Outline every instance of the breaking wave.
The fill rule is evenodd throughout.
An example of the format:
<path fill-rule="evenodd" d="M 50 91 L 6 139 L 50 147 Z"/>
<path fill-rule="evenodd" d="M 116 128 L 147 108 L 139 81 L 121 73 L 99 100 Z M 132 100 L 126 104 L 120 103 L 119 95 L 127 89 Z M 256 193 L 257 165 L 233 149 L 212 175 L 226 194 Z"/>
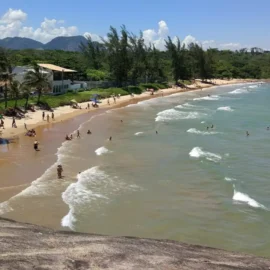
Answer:
<path fill-rule="evenodd" d="M 143 134 L 145 132 L 138 132 L 134 134 L 135 136 L 139 136 Z"/>
<path fill-rule="evenodd" d="M 214 101 L 221 99 L 220 98 L 220 97 L 216 95 L 210 95 L 212 96 L 208 96 L 197 98 L 192 99 L 195 101 L 203 100 Z"/>
<path fill-rule="evenodd" d="M 222 158 L 220 155 L 209 152 L 203 151 L 202 148 L 198 147 L 194 147 L 190 152 L 189 154 L 190 156 L 191 157 L 199 159 L 200 158 L 204 158 L 210 161 L 218 163 Z"/>
<path fill-rule="evenodd" d="M 236 89 L 228 93 L 233 94 L 239 94 L 248 93 L 247 89 L 243 88 L 238 88 L 240 89 Z"/>
<path fill-rule="evenodd" d="M 103 146 L 95 150 L 96 155 L 100 156 L 108 153 L 112 153 L 113 152 L 109 150 L 105 147 Z"/>
<path fill-rule="evenodd" d="M 265 210 L 269 210 L 266 207 L 255 200 L 253 199 L 247 194 L 242 193 L 236 190 L 234 186 L 234 194 L 232 199 L 237 202 L 244 203 L 245 203 L 252 207 L 256 208 L 260 208 Z"/>
<path fill-rule="evenodd" d="M 195 119 L 200 118 L 206 115 L 206 114 L 201 113 L 197 112 L 185 112 L 173 109 L 167 109 L 169 110 L 162 111 L 158 113 L 156 118 L 155 120 L 156 122 L 169 121 L 175 120 L 190 119 Z"/>
<path fill-rule="evenodd" d="M 63 217 L 61 223 L 63 227 L 68 227 L 73 230 L 74 230 L 77 219 L 76 215 L 77 215 L 81 212 L 86 204 L 89 208 L 90 203 L 96 200 L 101 199 L 105 200 L 108 198 L 101 194 L 97 190 L 97 192 L 92 191 L 92 189 L 98 187 L 96 186 L 104 184 L 109 177 L 108 175 L 97 167 L 93 167 L 77 175 L 78 181 L 69 185 L 67 189 L 62 193 L 62 198 L 65 203 L 69 206 L 69 211 L 67 215 Z"/>
<path fill-rule="evenodd" d="M 223 107 L 220 107 L 216 110 L 221 111 L 226 111 L 230 112 L 234 111 L 231 107 L 227 106 Z"/>
<path fill-rule="evenodd" d="M 212 135 L 217 134 L 220 132 L 210 131 L 202 131 L 198 130 L 195 128 L 191 128 L 186 131 L 189 133 L 204 135 Z"/>

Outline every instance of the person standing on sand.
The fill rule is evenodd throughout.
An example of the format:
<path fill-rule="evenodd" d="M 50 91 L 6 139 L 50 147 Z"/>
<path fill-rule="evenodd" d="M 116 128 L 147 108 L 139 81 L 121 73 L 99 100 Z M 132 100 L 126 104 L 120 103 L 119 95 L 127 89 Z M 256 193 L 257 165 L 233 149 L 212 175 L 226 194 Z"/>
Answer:
<path fill-rule="evenodd" d="M 5 129 L 4 126 L 4 120 L 2 118 L 1 121 L 0 128 L 1 126 L 4 130 Z"/>
<path fill-rule="evenodd" d="M 27 131 L 27 126 L 25 122 L 24 125 L 24 126 Z"/>
<path fill-rule="evenodd" d="M 116 103 L 116 99 L 114 95 L 113 98 L 115 105 Z"/>
<path fill-rule="evenodd" d="M 50 120 L 50 117 L 48 113 L 47 115 L 47 122 L 51 121 Z"/>
<path fill-rule="evenodd" d="M 54 117 L 54 112 L 52 112 L 51 117 L 53 121 L 55 120 Z"/>
<path fill-rule="evenodd" d="M 90 109 L 90 104 L 88 102 L 87 107 L 87 109 Z"/>
<path fill-rule="evenodd" d="M 58 165 L 57 167 L 57 171 L 58 179 L 62 179 L 62 175 L 63 169 L 62 165 Z"/>
<path fill-rule="evenodd" d="M 108 98 L 107 103 L 109 106 L 110 104 L 110 100 Z"/>
<path fill-rule="evenodd" d="M 16 128 L 17 126 L 16 127 L 16 122 L 15 117 L 13 117 L 12 122 L 12 128 Z"/>
<path fill-rule="evenodd" d="M 39 150 L 38 147 L 39 144 L 38 141 L 34 141 L 34 150 L 37 151 Z"/>
<path fill-rule="evenodd" d="M 42 112 L 42 118 L 44 122 L 45 119 L 45 112 Z"/>
<path fill-rule="evenodd" d="M 77 130 L 77 138 L 80 138 L 80 132 L 81 131 Z"/>

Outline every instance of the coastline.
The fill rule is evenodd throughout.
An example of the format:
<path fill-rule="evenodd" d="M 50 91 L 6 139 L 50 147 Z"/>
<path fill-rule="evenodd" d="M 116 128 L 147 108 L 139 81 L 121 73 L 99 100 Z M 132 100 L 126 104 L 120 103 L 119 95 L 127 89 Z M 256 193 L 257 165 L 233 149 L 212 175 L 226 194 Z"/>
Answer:
<path fill-rule="evenodd" d="M 115 105 L 112 98 L 110 98 L 111 105 L 107 105 L 107 99 L 103 99 L 99 105 L 99 108 L 95 108 L 87 109 L 87 104 L 90 102 L 78 103 L 83 109 L 74 109 L 69 106 L 58 107 L 54 109 L 55 120 L 48 122 L 42 120 L 42 114 L 43 110 L 37 110 L 34 112 L 28 112 L 25 118 L 16 121 L 17 128 L 12 128 L 12 117 L 5 117 L 5 129 L 0 129 L 1 133 L 0 136 L 4 138 L 15 138 L 24 135 L 26 131 L 24 125 L 25 123 L 28 129 L 34 129 L 38 127 L 43 127 L 65 121 L 81 115 L 89 113 L 91 114 L 101 111 L 101 109 L 114 109 L 137 103 L 141 101 L 159 97 L 166 96 L 178 93 L 192 91 L 207 89 L 212 87 L 216 87 L 226 85 L 230 85 L 242 83 L 246 83 L 255 82 L 259 80 L 241 79 L 234 79 L 232 80 L 215 80 L 215 84 L 203 83 L 199 81 L 194 84 L 190 85 L 186 88 L 180 88 L 180 87 L 164 89 L 156 91 L 154 95 L 150 95 L 150 92 L 145 92 L 139 95 L 134 95 L 134 97 L 126 96 L 122 96 L 119 100 L 118 98 Z M 51 116 L 50 112 L 47 113 Z M 44 114 L 47 114 L 46 110 Z"/>

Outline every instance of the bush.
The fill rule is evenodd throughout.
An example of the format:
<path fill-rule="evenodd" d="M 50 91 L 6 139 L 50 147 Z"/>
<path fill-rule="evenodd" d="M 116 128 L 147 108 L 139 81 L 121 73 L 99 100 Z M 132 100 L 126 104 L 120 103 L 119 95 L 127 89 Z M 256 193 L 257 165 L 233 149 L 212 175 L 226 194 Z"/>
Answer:
<path fill-rule="evenodd" d="M 145 90 L 141 87 L 139 86 L 138 86 L 129 86 L 124 89 L 129 93 L 140 94 Z"/>
<path fill-rule="evenodd" d="M 154 89 L 156 91 L 160 89 L 163 89 L 168 88 L 168 85 L 164 83 L 145 83 L 138 85 L 145 90 L 148 88 Z"/>

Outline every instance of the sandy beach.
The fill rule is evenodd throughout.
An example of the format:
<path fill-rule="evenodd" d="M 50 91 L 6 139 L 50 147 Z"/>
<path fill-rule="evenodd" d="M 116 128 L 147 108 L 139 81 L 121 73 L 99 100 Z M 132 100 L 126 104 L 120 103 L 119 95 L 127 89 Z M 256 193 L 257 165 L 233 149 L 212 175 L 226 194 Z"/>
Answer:
<path fill-rule="evenodd" d="M 123 96 L 114 103 L 113 99 L 110 97 L 110 105 L 107 104 L 107 99 L 103 99 L 99 105 L 99 108 L 92 108 L 88 111 L 87 106 L 88 102 L 80 103 L 81 109 L 74 109 L 69 106 L 65 106 L 59 107 L 54 109 L 55 120 L 51 120 L 51 113 L 45 111 L 45 121 L 42 120 L 42 112 L 44 111 L 38 109 L 34 112 L 28 112 L 22 120 L 16 120 L 17 128 L 12 128 L 12 117 L 5 117 L 5 129 L 0 130 L 2 138 L 10 138 L 18 136 L 26 133 L 25 124 L 27 125 L 27 129 L 31 129 L 40 126 L 45 126 L 51 123 L 58 123 L 66 120 L 71 119 L 82 114 L 95 112 L 101 109 L 112 109 L 125 106 L 129 104 L 136 103 L 140 101 L 145 100 L 163 95 L 165 96 L 180 92 L 184 92 L 188 91 L 199 90 L 215 86 L 218 86 L 241 83 L 250 82 L 255 81 L 253 80 L 234 79 L 230 80 L 225 80 L 215 79 L 214 84 L 202 83 L 200 80 L 196 81 L 196 84 L 189 85 L 188 88 L 182 88 L 178 87 L 165 89 L 157 91 L 153 96 L 149 92 L 145 92 L 139 95 L 134 95 L 134 97 L 127 96 Z M 50 116 L 50 122 L 48 123 L 46 119 L 47 114 Z"/>

